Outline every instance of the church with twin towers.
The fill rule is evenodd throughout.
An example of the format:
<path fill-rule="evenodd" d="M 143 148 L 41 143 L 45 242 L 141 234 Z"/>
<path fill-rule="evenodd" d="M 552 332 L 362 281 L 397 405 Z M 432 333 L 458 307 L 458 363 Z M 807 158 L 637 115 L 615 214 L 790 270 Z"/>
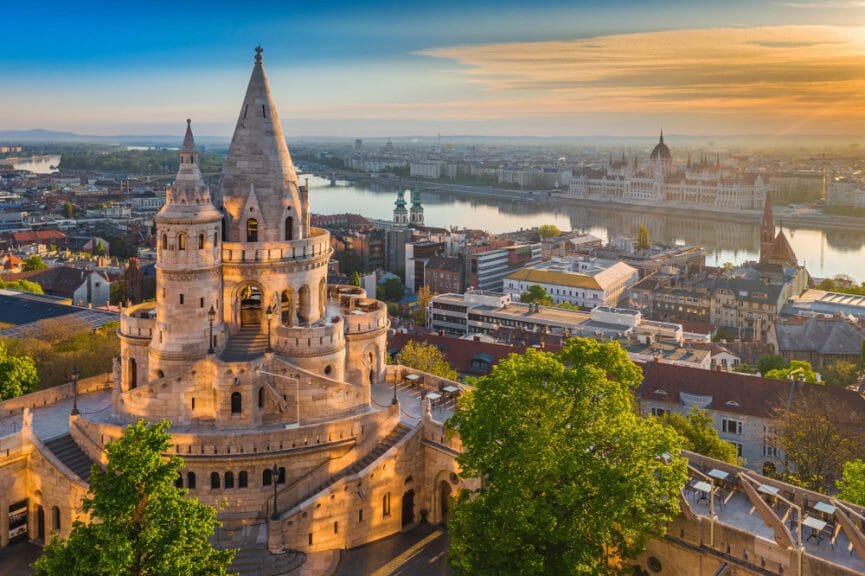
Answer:
<path fill-rule="evenodd" d="M 126 426 L 138 420 L 170 420 L 171 452 L 184 457 L 185 467 L 175 483 L 193 497 L 218 509 L 219 543 L 301 558 L 304 553 L 352 547 L 385 537 L 423 520 L 446 522 L 451 495 L 461 487 L 454 450 L 428 404 L 407 407 L 397 399 L 397 382 L 404 387 L 408 368 L 387 364 L 386 338 L 390 326 L 387 307 L 358 287 L 327 284 L 327 272 L 332 250 L 329 232 L 310 225 L 310 190 L 296 174 L 258 47 L 218 189 L 213 191 L 203 179 L 191 121 L 187 120 L 178 172 L 155 219 L 157 248 L 156 300 L 121 309 L 118 354 L 111 379 L 81 386 L 82 400 L 104 396 L 105 409 L 63 412 L 63 435 L 49 438 L 41 433 L 45 409 L 25 407 L 19 445 L 32 447 L 19 467 L 0 466 L 0 523 L 7 521 L 6 504 L 22 503 L 26 521 L 21 530 L 34 540 L 48 541 L 53 533 L 66 538 L 75 519 L 85 519 L 80 503 L 88 488 L 89 464 L 107 462 L 105 446 L 122 435 Z M 438 387 L 455 384 L 425 375 L 426 385 Z M 425 436 L 435 437 L 435 448 L 425 445 Z M 0 548 L 10 540 L 3 534 Z"/>

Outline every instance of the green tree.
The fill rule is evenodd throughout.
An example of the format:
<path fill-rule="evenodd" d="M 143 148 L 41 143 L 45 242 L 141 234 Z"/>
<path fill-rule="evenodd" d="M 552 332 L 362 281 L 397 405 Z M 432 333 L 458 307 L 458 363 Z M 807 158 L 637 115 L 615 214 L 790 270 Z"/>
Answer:
<path fill-rule="evenodd" d="M 44 270 L 48 267 L 39 255 L 34 255 L 25 260 L 23 267 L 23 271 L 29 271 Z"/>
<path fill-rule="evenodd" d="M 835 484 L 838 491 L 838 497 L 843 500 L 865 507 L 865 462 L 861 459 L 855 459 L 844 464 L 841 479 Z"/>
<path fill-rule="evenodd" d="M 31 281 L 20 279 L 22 280 L 8 281 L 4 281 L 0 280 L 0 288 L 23 291 L 24 292 L 29 292 L 39 294 L 43 294 L 43 289 L 39 284 Z"/>
<path fill-rule="evenodd" d="M 551 224 L 545 224 L 538 227 L 538 234 L 541 240 L 558 237 L 561 233 L 560 229 L 556 226 Z"/>
<path fill-rule="evenodd" d="M 186 490 L 174 487 L 174 483 L 183 467 L 183 459 L 169 452 L 172 440 L 167 432 L 168 421 L 150 425 L 142 420 L 127 427 L 123 436 L 106 447 L 108 461 L 105 472 L 95 465 L 90 480 L 90 492 L 81 505 L 94 521 L 88 523 L 76 521 L 68 540 L 64 542 L 55 538 L 45 547 L 43 555 L 34 563 L 36 576 L 155 576 L 160 575 L 195 576 L 228 575 L 227 568 L 234 555 L 234 550 L 215 550 L 208 540 L 219 525 L 214 509 L 186 496 Z"/>
<path fill-rule="evenodd" d="M 786 368 L 787 364 L 782 356 L 775 354 L 761 356 L 758 360 L 757 369 L 762 375 L 764 375 L 773 370 Z"/>
<path fill-rule="evenodd" d="M 73 203 L 67 200 L 64 204 L 64 214 L 65 218 L 70 219 L 74 217 L 75 207 Z"/>
<path fill-rule="evenodd" d="M 623 561 L 640 554 L 649 538 L 661 536 L 679 511 L 679 492 L 687 480 L 686 461 L 678 455 L 683 444 L 676 432 L 652 419 L 643 419 L 635 412 L 632 388 L 640 381 L 640 371 L 616 343 L 604 344 L 575 338 L 559 356 L 534 349 L 501 361 L 459 400 L 459 409 L 447 424 L 460 435 L 465 451 L 458 458 L 464 476 L 482 479 L 478 489 L 458 495 L 448 526 L 451 536 L 449 562 L 457 572 L 476 575 L 511 574 L 621 574 Z"/>
<path fill-rule="evenodd" d="M 362 282 L 360 274 L 358 271 L 354 271 L 351 276 L 350 279 L 350 284 L 354 286 L 360 287 Z"/>
<path fill-rule="evenodd" d="M 792 360 L 788 367 L 771 370 L 762 375 L 766 378 L 780 380 L 785 380 L 791 377 L 797 380 L 802 380 L 808 383 L 814 384 L 818 383 L 817 374 L 813 369 L 809 362 L 801 360 Z"/>
<path fill-rule="evenodd" d="M 647 250 L 650 245 L 650 234 L 648 228 L 644 225 L 641 224 L 638 229 L 636 245 L 637 249 L 642 250 Z"/>
<path fill-rule="evenodd" d="M 418 326 L 425 326 L 426 322 L 427 308 L 428 308 L 432 298 L 432 292 L 428 285 L 424 285 L 417 290 L 417 310 L 413 315 L 413 319 Z"/>
<path fill-rule="evenodd" d="M 100 241 L 95 241 L 95 247 L 93 251 L 93 255 L 97 256 L 101 256 L 105 255 L 105 248 L 102 242 Z"/>
<path fill-rule="evenodd" d="M 26 356 L 10 355 L 4 342 L 0 340 L 0 401 L 20 396 L 34 391 L 39 383 L 38 373 L 33 359 Z"/>
<path fill-rule="evenodd" d="M 865 432 L 862 428 L 860 415 L 851 410 L 847 402 L 819 387 L 804 386 L 788 405 L 785 396 L 773 410 L 776 445 L 783 450 L 786 459 L 784 478 L 790 482 L 814 490 L 823 492 L 833 487 L 841 476 L 844 464 L 865 454 Z"/>
<path fill-rule="evenodd" d="M 396 363 L 441 377 L 453 380 L 457 379 L 458 375 L 445 358 L 440 349 L 433 345 L 415 341 L 410 339 L 398 354 L 396 358 Z"/>
<path fill-rule="evenodd" d="M 405 295 L 405 289 L 403 283 L 398 278 L 393 277 L 389 278 L 379 285 L 379 294 L 380 298 L 386 301 L 398 301 Z"/>
<path fill-rule="evenodd" d="M 827 365 L 822 374 L 827 385 L 835 387 L 846 387 L 857 383 L 858 371 L 858 367 L 856 364 L 842 360 L 837 360 Z"/>
<path fill-rule="evenodd" d="M 548 306 L 553 304 L 552 300 L 548 295 L 544 287 L 535 284 L 528 287 L 526 291 L 521 294 L 520 298 L 520 302 L 525 303 L 534 303 Z"/>
<path fill-rule="evenodd" d="M 694 406 L 687 416 L 677 413 L 668 413 L 660 418 L 660 422 L 676 430 L 684 439 L 684 449 L 719 460 L 733 464 L 738 464 L 737 448 L 731 443 L 720 439 L 717 431 L 713 425 L 713 421 L 706 411 Z"/>

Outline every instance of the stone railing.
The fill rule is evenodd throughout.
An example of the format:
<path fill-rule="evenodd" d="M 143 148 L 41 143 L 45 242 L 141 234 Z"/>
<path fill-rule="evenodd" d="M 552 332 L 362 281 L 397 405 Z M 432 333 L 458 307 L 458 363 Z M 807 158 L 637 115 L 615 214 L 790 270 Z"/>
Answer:
<path fill-rule="evenodd" d="M 20 425 L 17 431 L 5 435 L 0 438 L 0 457 L 8 457 L 13 453 L 19 451 L 23 446 L 23 434 Z"/>
<path fill-rule="evenodd" d="M 73 397 L 73 390 L 71 382 L 0 402 L 0 419 L 8 416 L 22 412 L 24 408 L 35 409 L 56 403 Z M 111 373 L 106 373 L 77 381 L 79 395 L 103 390 L 110 390 L 113 385 Z"/>
<path fill-rule="evenodd" d="M 328 300 L 337 302 L 340 307 L 346 308 L 350 307 L 351 301 L 355 298 L 366 298 L 367 294 L 363 288 L 357 286 L 340 284 L 329 284 L 327 287 L 327 296 Z"/>
<path fill-rule="evenodd" d="M 349 310 L 345 312 L 346 332 L 349 334 L 355 334 L 373 331 L 388 326 L 389 321 L 387 307 L 382 303 L 376 300 L 364 298 L 356 301 L 354 306 Z"/>
<path fill-rule="evenodd" d="M 307 355 L 335 349 L 344 344 L 343 318 L 335 317 L 332 321 L 322 325 L 302 326 L 277 326 L 274 331 L 274 346 L 277 350 L 290 356 L 297 355 Z"/>
<path fill-rule="evenodd" d="M 120 333 L 123 337 L 148 339 L 152 338 L 153 331 L 156 322 L 155 315 L 151 315 L 150 312 L 156 309 L 156 302 L 147 302 L 123 309 L 120 319 Z"/>
<path fill-rule="evenodd" d="M 310 237 L 304 239 L 281 242 L 225 242 L 222 247 L 223 263 L 228 264 L 237 264 L 272 263 L 296 261 L 322 256 L 329 255 L 332 251 L 328 232 L 319 228 L 312 228 Z"/>

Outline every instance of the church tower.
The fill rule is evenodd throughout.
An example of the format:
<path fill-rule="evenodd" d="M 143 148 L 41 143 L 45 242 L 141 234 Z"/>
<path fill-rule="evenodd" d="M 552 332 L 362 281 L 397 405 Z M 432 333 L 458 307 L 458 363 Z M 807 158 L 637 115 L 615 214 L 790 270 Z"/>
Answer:
<path fill-rule="evenodd" d="M 156 298 L 156 325 L 151 339 L 149 368 L 150 378 L 158 378 L 175 370 L 188 366 L 189 362 L 206 356 L 210 347 L 210 310 L 213 309 L 214 323 L 213 332 L 217 347 L 222 343 L 223 326 L 220 320 L 222 305 L 220 301 L 222 289 L 220 224 L 223 216 L 212 203 L 209 189 L 202 177 L 199 167 L 199 158 L 191 128 L 191 121 L 187 120 L 186 133 L 180 153 L 180 164 L 174 184 L 166 190 L 166 203 L 154 219 L 157 229 Z"/>
<path fill-rule="evenodd" d="M 411 193 L 411 197 L 410 220 L 411 224 L 422 226 L 424 225 L 424 212 L 419 190 L 413 190 Z"/>
<path fill-rule="evenodd" d="M 766 262 L 770 259 L 773 245 L 775 238 L 775 227 L 773 217 L 771 191 L 767 190 L 766 195 L 760 231 L 760 254 L 759 258 L 760 262 Z"/>
<path fill-rule="evenodd" d="M 406 207 L 405 192 L 402 190 L 398 192 L 397 199 L 395 202 L 395 207 L 393 211 L 393 221 L 395 225 L 406 226 L 408 223 L 408 212 Z"/>

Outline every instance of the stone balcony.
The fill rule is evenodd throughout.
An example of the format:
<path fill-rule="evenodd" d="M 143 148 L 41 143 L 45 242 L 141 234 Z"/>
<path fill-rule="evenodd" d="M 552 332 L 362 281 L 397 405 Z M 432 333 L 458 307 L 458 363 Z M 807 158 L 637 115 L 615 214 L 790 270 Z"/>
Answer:
<path fill-rule="evenodd" d="M 156 321 L 156 302 L 146 302 L 122 310 L 120 317 L 120 335 L 127 338 L 133 338 L 151 340 Z"/>

